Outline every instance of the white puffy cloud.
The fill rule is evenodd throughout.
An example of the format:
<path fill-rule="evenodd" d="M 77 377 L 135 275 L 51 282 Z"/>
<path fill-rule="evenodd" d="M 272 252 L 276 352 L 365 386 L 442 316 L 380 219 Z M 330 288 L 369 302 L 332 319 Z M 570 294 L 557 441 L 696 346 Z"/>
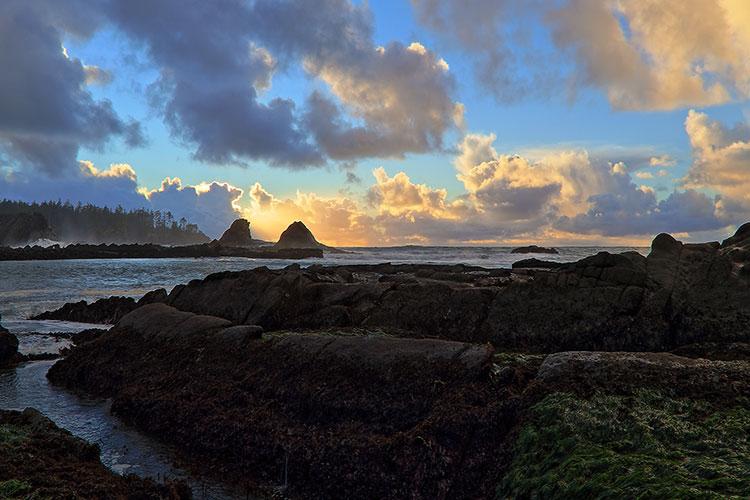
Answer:
<path fill-rule="evenodd" d="M 233 221 L 241 216 L 240 208 L 238 204 L 243 195 L 243 190 L 226 183 L 219 182 L 203 183 L 195 185 L 183 185 L 180 178 L 166 178 L 158 189 L 140 191 L 148 201 L 151 209 L 172 213 L 175 219 L 186 218 L 190 223 L 197 224 L 202 231 L 209 236 L 215 238 L 219 236 L 230 226 Z"/>

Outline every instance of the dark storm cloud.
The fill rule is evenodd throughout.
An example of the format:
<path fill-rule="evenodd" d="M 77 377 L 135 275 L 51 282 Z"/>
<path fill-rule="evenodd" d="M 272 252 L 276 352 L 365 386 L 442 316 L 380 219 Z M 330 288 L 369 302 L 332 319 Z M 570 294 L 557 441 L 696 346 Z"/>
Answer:
<path fill-rule="evenodd" d="M 56 3 L 28 2 L 9 0 L 0 4 L 0 146 L 6 161 L 53 174 L 75 167 L 79 147 L 101 148 L 111 137 L 120 136 L 130 145 L 139 145 L 144 141 L 138 123 L 124 121 L 114 111 L 109 100 L 96 101 L 85 87 L 86 71 L 80 60 L 65 57 L 62 46 L 64 32 L 74 36 L 84 36 L 92 32 L 85 22 L 96 23 L 95 15 L 83 16 L 77 21 Z"/>
<path fill-rule="evenodd" d="M 156 2 L 147 0 L 114 1 L 108 11 L 111 19 L 137 43 L 144 43 L 153 61 L 161 70 L 161 78 L 151 88 L 151 100 L 156 103 L 173 135 L 194 146 L 196 159 L 213 163 L 243 163 L 248 160 L 265 160 L 273 164 L 297 167 L 321 163 L 323 159 L 316 147 L 308 142 L 306 133 L 297 125 L 294 102 L 284 99 L 273 99 L 267 105 L 258 101 L 257 88 L 270 80 L 273 69 L 266 52 L 252 49 L 250 29 L 252 15 L 248 1 L 220 0 L 215 2 L 172 0 Z"/>
<path fill-rule="evenodd" d="M 644 192 L 634 187 L 630 190 L 618 193 L 605 193 L 591 197 L 592 207 L 586 212 L 571 218 L 563 217 L 556 223 L 559 229 L 577 233 L 592 234 L 600 234 L 604 236 L 625 236 L 677 231 L 686 232 L 696 232 L 714 230 L 738 222 L 718 212 L 717 207 L 720 198 L 711 198 L 704 194 L 693 190 L 674 191 L 665 199 L 658 202 L 653 192 Z"/>

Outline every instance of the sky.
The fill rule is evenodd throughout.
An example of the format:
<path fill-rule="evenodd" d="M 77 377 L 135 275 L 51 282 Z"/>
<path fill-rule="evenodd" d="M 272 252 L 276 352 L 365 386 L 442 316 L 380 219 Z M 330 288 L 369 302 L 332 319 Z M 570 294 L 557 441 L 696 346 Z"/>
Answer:
<path fill-rule="evenodd" d="M 57 200 L 167 211 L 196 223 L 214 238 L 238 216 L 249 219 L 254 236 L 273 241 L 292 220 L 303 220 L 322 242 L 334 245 L 510 245 L 528 243 L 567 245 L 646 245 L 658 232 L 670 232 L 687 241 L 722 239 L 750 217 L 750 3 L 745 0 L 486 0 L 315 0 L 4 0 L 0 5 L 0 197 L 30 201 Z"/>

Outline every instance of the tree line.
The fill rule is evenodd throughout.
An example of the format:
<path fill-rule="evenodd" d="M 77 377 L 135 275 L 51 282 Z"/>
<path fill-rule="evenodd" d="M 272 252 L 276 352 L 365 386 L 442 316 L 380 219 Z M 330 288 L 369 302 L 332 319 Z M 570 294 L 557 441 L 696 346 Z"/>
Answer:
<path fill-rule="evenodd" d="M 113 209 L 80 203 L 75 205 L 67 201 L 50 201 L 29 203 L 4 199 L 0 203 L 0 215 L 9 215 L 23 213 L 38 213 L 44 216 L 59 241 L 67 243 L 151 243 L 169 245 L 178 245 L 203 243 L 211 240 L 200 231 L 197 225 L 189 223 L 184 217 L 177 220 L 171 212 L 154 211 L 143 209 L 125 210 L 121 205 Z"/>

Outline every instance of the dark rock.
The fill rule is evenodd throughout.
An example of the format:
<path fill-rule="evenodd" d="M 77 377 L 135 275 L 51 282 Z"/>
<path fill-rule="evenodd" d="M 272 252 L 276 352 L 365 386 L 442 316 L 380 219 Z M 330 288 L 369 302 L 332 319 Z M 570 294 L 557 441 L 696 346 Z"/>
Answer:
<path fill-rule="evenodd" d="M 218 336 L 222 337 L 221 341 L 229 340 L 230 341 L 235 342 L 239 345 L 243 345 L 250 340 L 257 340 L 262 338 L 263 328 L 257 325 L 239 325 L 227 328 L 218 332 Z"/>
<path fill-rule="evenodd" d="M 606 389 L 609 393 L 628 392 L 645 387 L 665 389 L 679 396 L 726 401 L 746 396 L 750 391 L 750 363 L 742 361 L 715 361 L 682 357 L 667 353 L 588 352 L 565 352 L 549 355 L 538 370 L 537 381 L 551 391 L 570 391 L 587 394 L 598 389 Z"/>
<path fill-rule="evenodd" d="M 99 329 L 89 329 L 76 333 L 71 336 L 71 340 L 74 345 L 81 345 L 87 342 L 90 342 L 97 339 L 107 332 L 109 330 Z"/>
<path fill-rule="evenodd" d="M 29 318 L 33 320 L 56 320 L 98 324 L 115 324 L 124 316 L 137 308 L 137 303 L 133 298 L 113 296 L 108 298 L 98 300 L 91 304 L 84 301 L 73 303 L 67 303 L 57 310 L 44 312 L 44 313 Z"/>
<path fill-rule="evenodd" d="M 38 213 L 29 214 L 27 213 L 20 213 L 18 214 L 0 214 L 0 245 L 13 246 L 22 246 L 34 241 L 41 239 L 54 239 L 55 235 L 44 216 Z"/>
<path fill-rule="evenodd" d="M 0 327 L 0 367 L 3 367 L 13 363 L 17 355 L 19 343 L 17 337 L 4 328 Z"/>
<path fill-rule="evenodd" d="M 714 342 L 700 342 L 679 347 L 670 352 L 675 355 L 692 358 L 701 358 L 713 360 L 728 361 L 737 361 L 741 360 L 750 361 L 750 343 L 744 342 L 732 342 L 728 343 Z"/>
<path fill-rule="evenodd" d="M 243 218 L 241 218 L 234 221 L 228 229 L 226 230 L 218 241 L 221 245 L 231 247 L 250 247 L 257 246 L 258 242 L 252 239 L 250 228 L 250 222 Z"/>
<path fill-rule="evenodd" d="M 735 234 L 731 237 L 725 240 L 721 243 L 722 248 L 737 245 L 750 245 L 750 222 L 748 222 L 739 227 Z"/>
<path fill-rule="evenodd" d="M 396 338 L 380 334 L 292 333 L 268 333 L 260 340 L 237 342 L 236 329 L 221 327 L 222 319 L 202 320 L 204 330 L 185 327 L 192 317 L 159 304 L 142 307 L 125 317 L 111 334 L 75 349 L 49 370 L 50 381 L 113 399 L 112 412 L 125 420 L 189 452 L 201 454 L 204 469 L 219 471 L 224 479 L 276 484 L 281 471 L 288 470 L 290 498 L 479 498 L 492 496 L 497 483 L 495 474 L 510 446 L 505 443 L 516 406 L 500 398 L 490 375 L 493 350 L 489 346 L 437 340 Z"/>
<path fill-rule="evenodd" d="M 530 268 L 549 269 L 555 269 L 563 266 L 563 263 L 557 262 L 540 260 L 535 258 L 531 258 L 525 259 L 512 263 L 512 269 L 526 269 Z"/>
<path fill-rule="evenodd" d="M 295 221 L 284 230 L 280 236 L 278 241 L 273 247 L 277 249 L 317 249 L 329 252 L 339 253 L 343 253 L 343 251 L 325 245 L 318 242 L 310 231 L 302 221 Z"/>
<path fill-rule="evenodd" d="M 0 261 L 25 260 L 103 259 L 140 258 L 196 258 L 219 257 L 268 258 L 281 259 L 303 259 L 323 256 L 322 248 L 277 248 L 267 247 L 253 248 L 231 247 L 224 246 L 215 241 L 211 243 L 183 246 L 163 246 L 151 244 L 114 244 L 106 245 L 76 244 L 63 247 L 56 245 L 49 247 L 43 247 L 37 246 L 20 248 L 0 247 Z"/>
<path fill-rule="evenodd" d="M 190 499 L 191 495 L 189 488 L 182 482 L 170 482 L 163 484 L 131 475 L 123 476 L 114 473 L 102 464 L 99 457 L 100 451 L 97 445 L 88 443 L 57 427 L 54 423 L 32 408 L 27 408 L 23 412 L 0 410 L 0 427 L 4 435 L 0 457 L 0 483 L 3 487 L 1 494 L 4 498 L 96 498 L 145 499 Z"/>
<path fill-rule="evenodd" d="M 542 247 L 534 245 L 520 247 L 512 249 L 511 253 L 518 254 L 534 253 L 549 254 L 558 254 L 559 252 L 557 249 L 553 248 Z"/>
<path fill-rule="evenodd" d="M 161 288 L 147 293 L 137 301 L 137 306 L 141 306 L 154 303 L 163 303 L 167 301 L 168 295 L 165 289 Z"/>
<path fill-rule="evenodd" d="M 321 248 L 322 245 L 318 242 L 308 228 L 300 221 L 295 221 L 286 229 L 281 234 L 278 241 L 275 246 L 278 248 Z"/>

